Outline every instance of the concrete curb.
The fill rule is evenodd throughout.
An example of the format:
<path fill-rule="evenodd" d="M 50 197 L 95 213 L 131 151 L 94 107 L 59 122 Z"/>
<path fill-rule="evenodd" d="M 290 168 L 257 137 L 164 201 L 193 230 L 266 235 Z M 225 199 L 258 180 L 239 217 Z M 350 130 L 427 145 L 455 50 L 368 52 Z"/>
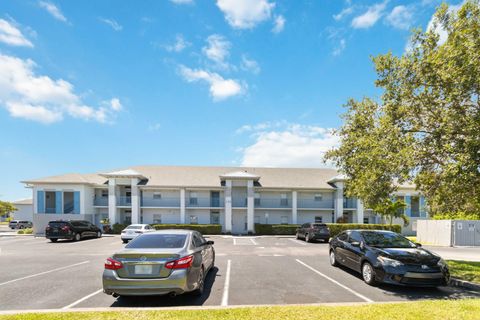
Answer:
<path fill-rule="evenodd" d="M 480 291 L 480 284 L 475 283 L 463 280 L 456 278 L 451 278 L 450 281 L 449 285 L 452 286 L 457 287 L 461 287 L 472 290 L 479 291 Z"/>
<path fill-rule="evenodd" d="M 377 304 L 400 304 L 409 303 L 412 301 L 383 301 L 379 302 L 356 302 L 334 303 L 323 303 L 301 304 L 277 304 L 255 305 L 243 305 L 221 306 L 194 306 L 172 307 L 113 307 L 91 308 L 54 309 L 21 310 L 10 310 L 0 311 L 0 315 L 24 314 L 33 313 L 59 313 L 82 312 L 111 312 L 134 311 L 163 311 L 186 310 L 214 310 L 248 308 L 280 307 L 325 307 L 348 306 L 359 306 Z"/>
<path fill-rule="evenodd" d="M 31 234 L 1 234 L 0 232 L 0 237 L 17 237 L 30 236 L 30 237 L 35 235 Z"/>

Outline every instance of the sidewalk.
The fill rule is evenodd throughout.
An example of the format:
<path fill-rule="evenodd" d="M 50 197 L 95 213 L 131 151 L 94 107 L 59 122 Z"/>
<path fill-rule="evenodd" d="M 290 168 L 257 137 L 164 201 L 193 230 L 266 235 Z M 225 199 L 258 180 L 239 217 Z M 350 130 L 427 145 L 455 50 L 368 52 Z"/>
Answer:
<path fill-rule="evenodd" d="M 432 246 L 428 246 L 426 245 L 422 247 L 439 255 L 444 259 L 453 260 L 480 261 L 480 247 L 454 247 Z"/>

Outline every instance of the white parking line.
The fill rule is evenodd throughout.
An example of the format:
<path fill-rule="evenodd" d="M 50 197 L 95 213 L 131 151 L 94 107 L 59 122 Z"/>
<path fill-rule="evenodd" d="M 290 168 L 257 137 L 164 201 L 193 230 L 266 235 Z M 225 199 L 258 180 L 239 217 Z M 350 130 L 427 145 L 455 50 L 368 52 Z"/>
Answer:
<path fill-rule="evenodd" d="M 35 274 L 19 278 L 0 283 L 0 287 L 1 286 L 12 283 L 18 281 L 27 279 L 38 276 L 66 269 L 84 264 L 91 262 L 89 261 L 85 261 L 83 262 L 82 262 L 66 266 L 50 270 Z"/>
<path fill-rule="evenodd" d="M 298 259 L 296 259 L 296 261 L 312 271 L 343 288 L 348 291 L 365 301 L 368 302 L 374 302 L 374 301 L 361 294 L 350 288 L 342 284 L 326 275 L 310 266 Z"/>
<path fill-rule="evenodd" d="M 259 245 L 258 244 L 255 239 L 251 238 L 250 237 L 250 241 L 255 245 Z"/>
<path fill-rule="evenodd" d="M 74 302 L 68 305 L 63 307 L 62 309 L 68 309 L 73 307 L 90 298 L 94 296 L 99 293 L 103 292 L 103 289 L 100 289 L 96 291 Z"/>
<path fill-rule="evenodd" d="M 227 260 L 227 267 L 225 276 L 225 280 L 222 298 L 221 305 L 222 306 L 228 306 L 229 290 L 230 281 L 231 259 Z"/>
<path fill-rule="evenodd" d="M 289 238 L 287 239 L 297 244 L 299 244 L 305 246 L 307 245 L 307 243 L 299 241 L 300 240 L 294 239 Z"/>
<path fill-rule="evenodd" d="M 236 238 L 233 238 L 233 245 L 237 245 L 236 240 Z"/>

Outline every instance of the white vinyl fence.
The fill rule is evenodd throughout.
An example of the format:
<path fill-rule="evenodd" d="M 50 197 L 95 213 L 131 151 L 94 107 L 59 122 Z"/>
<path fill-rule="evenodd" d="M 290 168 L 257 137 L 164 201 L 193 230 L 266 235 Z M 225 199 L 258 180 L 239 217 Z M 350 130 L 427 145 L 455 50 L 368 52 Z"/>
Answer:
<path fill-rule="evenodd" d="M 480 246 L 480 220 L 419 220 L 417 223 L 417 241 L 423 243 L 442 246 Z"/>

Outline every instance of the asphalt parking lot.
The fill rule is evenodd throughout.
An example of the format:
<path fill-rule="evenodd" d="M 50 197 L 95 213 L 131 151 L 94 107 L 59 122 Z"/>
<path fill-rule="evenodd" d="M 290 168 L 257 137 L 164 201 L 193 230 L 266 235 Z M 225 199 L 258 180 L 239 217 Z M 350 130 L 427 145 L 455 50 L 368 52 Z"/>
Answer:
<path fill-rule="evenodd" d="M 363 283 L 359 275 L 342 268 L 334 268 L 329 265 L 328 254 L 328 244 L 318 243 L 306 243 L 293 238 L 275 237 L 245 237 L 211 236 L 210 240 L 215 240 L 216 266 L 207 276 L 205 294 L 198 298 L 188 295 L 173 297 L 114 298 L 103 293 L 101 281 L 104 259 L 123 246 L 118 236 L 74 242 L 63 241 L 52 244 L 44 238 L 24 237 L 0 237 L 0 310 L 55 309 L 64 308 L 189 306 L 204 305 L 208 306 L 329 303 L 346 302 L 377 302 L 428 299 L 455 299 L 473 297 L 480 297 L 480 293 L 452 287 L 432 288 L 411 288 L 388 286 L 371 287 Z"/>

